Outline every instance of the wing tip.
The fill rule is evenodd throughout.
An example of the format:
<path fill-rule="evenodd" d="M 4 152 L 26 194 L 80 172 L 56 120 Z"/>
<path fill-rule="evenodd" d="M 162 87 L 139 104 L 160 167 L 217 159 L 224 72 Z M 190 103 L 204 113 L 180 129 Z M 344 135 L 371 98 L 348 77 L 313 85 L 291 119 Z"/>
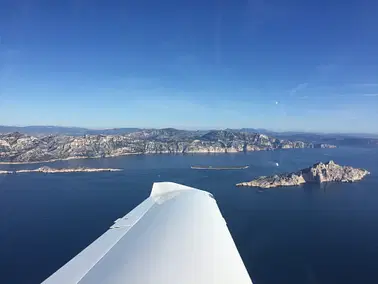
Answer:
<path fill-rule="evenodd" d="M 150 195 L 151 197 L 155 197 L 163 195 L 169 193 L 187 190 L 198 190 L 198 189 L 184 185 L 172 182 L 154 182 L 152 188 Z"/>

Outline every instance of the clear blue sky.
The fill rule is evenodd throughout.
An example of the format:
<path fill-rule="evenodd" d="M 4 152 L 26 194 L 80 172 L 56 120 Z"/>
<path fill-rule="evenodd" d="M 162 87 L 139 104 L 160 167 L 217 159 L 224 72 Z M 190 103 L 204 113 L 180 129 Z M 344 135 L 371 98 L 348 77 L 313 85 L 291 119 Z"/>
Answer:
<path fill-rule="evenodd" d="M 279 130 L 295 130 L 337 132 L 378 132 L 378 2 L 373 0 L 319 0 L 315 1 L 295 0 L 167 0 L 107 1 L 85 0 L 0 0 L 0 125 L 57 125 L 99 128 L 110 127 L 158 127 L 197 128 L 258 127 Z"/>

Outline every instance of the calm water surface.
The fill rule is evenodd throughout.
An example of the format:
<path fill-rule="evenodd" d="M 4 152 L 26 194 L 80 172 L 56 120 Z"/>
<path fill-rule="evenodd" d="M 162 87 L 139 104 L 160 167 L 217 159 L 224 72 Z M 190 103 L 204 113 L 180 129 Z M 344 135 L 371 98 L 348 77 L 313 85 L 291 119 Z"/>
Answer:
<path fill-rule="evenodd" d="M 133 156 L 95 160 L 64 161 L 48 164 L 55 167 L 78 166 L 123 168 L 124 172 L 59 174 L 47 175 L 34 173 L 20 175 L 0 176 L 0 283 L 40 283 L 104 232 L 119 217 L 123 216 L 148 196 L 154 181 L 172 181 L 207 190 L 213 193 L 224 216 L 246 266 L 255 284 L 297 283 L 301 284 L 310 283 L 339 284 L 352 283 L 378 283 L 378 149 L 341 148 L 337 149 L 305 149 L 250 153 L 246 154 Z M 333 158 L 338 164 L 345 164 L 368 169 L 372 174 L 359 183 L 347 184 L 307 185 L 299 187 L 277 188 L 261 192 L 253 188 L 235 188 L 235 183 L 250 180 L 256 176 L 297 170 L 319 161 L 326 161 Z M 247 170 L 214 171 L 191 170 L 190 165 L 234 166 L 251 165 Z M 35 168 L 41 165 L 1 165 L 0 169 L 16 169 Z"/>

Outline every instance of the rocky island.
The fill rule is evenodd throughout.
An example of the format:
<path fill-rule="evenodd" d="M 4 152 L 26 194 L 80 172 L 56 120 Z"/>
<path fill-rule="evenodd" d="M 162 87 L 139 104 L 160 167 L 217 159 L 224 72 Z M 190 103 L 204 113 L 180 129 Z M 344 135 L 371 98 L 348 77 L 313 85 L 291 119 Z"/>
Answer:
<path fill-rule="evenodd" d="M 169 129 L 155 129 L 139 130 L 123 134 L 111 135 L 85 135 L 81 136 L 51 135 L 33 136 L 16 132 L 5 134 L 0 134 L 0 163 L 5 164 L 50 162 L 58 160 L 111 157 L 135 154 L 155 154 L 170 153 L 174 154 L 207 153 L 229 153 L 296 148 L 332 148 L 336 146 L 325 144 L 317 144 L 300 141 L 293 141 L 271 137 L 263 134 L 226 130 L 220 130 L 204 132 L 198 131 L 187 131 L 168 128 Z"/>
<path fill-rule="evenodd" d="M 122 169 L 102 168 L 88 168 L 84 167 L 72 168 L 51 168 L 46 166 L 42 166 L 42 167 L 36 169 L 28 170 L 7 171 L 0 171 L 0 174 L 9 174 L 30 173 L 35 173 L 33 172 L 42 173 L 63 173 L 84 172 L 109 172 L 122 171 Z"/>
<path fill-rule="evenodd" d="M 306 183 L 340 182 L 352 182 L 362 180 L 366 175 L 370 174 L 367 170 L 355 168 L 348 166 L 341 166 L 332 161 L 324 163 L 316 163 L 311 167 L 300 170 L 300 171 L 287 174 L 283 174 L 270 176 L 263 176 L 249 182 L 243 182 L 236 185 L 237 186 L 244 186 L 266 188 L 289 186 L 297 186 Z"/>

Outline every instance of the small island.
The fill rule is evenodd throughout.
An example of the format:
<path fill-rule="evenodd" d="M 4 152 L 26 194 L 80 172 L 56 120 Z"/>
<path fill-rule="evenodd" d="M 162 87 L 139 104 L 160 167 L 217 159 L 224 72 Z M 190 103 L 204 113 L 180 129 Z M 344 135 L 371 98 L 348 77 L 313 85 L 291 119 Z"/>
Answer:
<path fill-rule="evenodd" d="M 47 166 L 43 166 L 41 167 L 36 169 L 28 170 L 5 171 L 0 171 L 0 174 L 9 174 L 30 173 L 65 173 L 84 172 L 109 172 L 122 171 L 122 169 L 104 168 L 88 168 L 84 167 L 72 168 L 52 168 Z"/>
<path fill-rule="evenodd" d="M 191 166 L 191 169 L 208 170 L 235 170 L 246 169 L 250 166 L 247 165 L 245 166 L 236 166 L 222 167 L 204 166 Z"/>
<path fill-rule="evenodd" d="M 330 160 L 329 162 L 323 163 L 316 163 L 311 167 L 300 170 L 300 171 L 287 174 L 282 174 L 270 176 L 263 176 L 249 182 L 244 182 L 236 184 L 236 186 L 245 186 L 252 187 L 269 188 L 287 186 L 297 186 L 306 183 L 313 183 L 334 182 L 354 182 L 362 179 L 371 172 L 366 171 L 368 170 L 355 168 L 348 166 L 341 166 Z"/>

